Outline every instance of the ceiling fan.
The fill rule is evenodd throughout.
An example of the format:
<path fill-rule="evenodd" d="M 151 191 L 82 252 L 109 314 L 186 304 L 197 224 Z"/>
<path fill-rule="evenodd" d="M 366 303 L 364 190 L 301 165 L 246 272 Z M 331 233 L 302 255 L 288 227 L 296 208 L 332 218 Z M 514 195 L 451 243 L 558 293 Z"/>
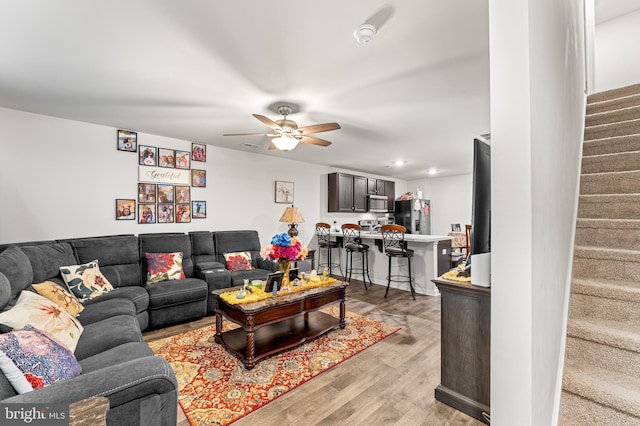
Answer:
<path fill-rule="evenodd" d="M 222 134 L 225 136 L 264 136 L 273 137 L 269 147 L 270 150 L 277 149 L 287 151 L 294 149 L 299 142 L 321 146 L 330 146 L 331 142 L 312 136 L 308 136 L 311 134 L 340 129 L 339 123 L 327 123 L 298 127 L 297 123 L 286 118 L 293 112 L 291 105 L 279 105 L 276 110 L 284 116 L 282 120 L 273 121 L 265 116 L 257 114 L 252 115 L 271 129 L 273 133 Z"/>

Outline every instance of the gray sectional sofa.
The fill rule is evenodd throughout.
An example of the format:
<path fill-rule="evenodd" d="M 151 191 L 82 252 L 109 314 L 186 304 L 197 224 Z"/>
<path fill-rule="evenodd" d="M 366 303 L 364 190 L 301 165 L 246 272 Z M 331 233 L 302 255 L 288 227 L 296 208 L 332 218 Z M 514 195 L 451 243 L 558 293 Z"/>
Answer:
<path fill-rule="evenodd" d="M 50 280 L 66 288 L 60 274 L 60 267 L 98 260 L 101 271 L 115 289 L 83 303 L 84 309 L 77 318 L 84 328 L 74 354 L 83 370 L 79 376 L 22 394 L 17 393 L 4 375 L 0 371 L 0 403 L 71 403 L 94 396 L 105 396 L 111 401 L 106 422 L 111 425 L 176 425 L 178 388 L 174 373 L 168 363 L 153 354 L 142 338 L 142 331 L 194 320 L 214 313 L 215 301 L 211 295 L 211 291 L 243 283 L 242 279 L 265 279 L 269 273 L 278 269 L 277 264 L 260 258 L 260 242 L 256 231 L 189 232 L 92 237 L 0 245 L 0 313 L 13 307 L 22 290 L 32 290 L 32 284 Z M 182 252 L 184 279 L 163 281 L 146 286 L 146 253 L 167 253 Z M 254 270 L 231 272 L 225 268 L 224 253 L 250 251 Z"/>

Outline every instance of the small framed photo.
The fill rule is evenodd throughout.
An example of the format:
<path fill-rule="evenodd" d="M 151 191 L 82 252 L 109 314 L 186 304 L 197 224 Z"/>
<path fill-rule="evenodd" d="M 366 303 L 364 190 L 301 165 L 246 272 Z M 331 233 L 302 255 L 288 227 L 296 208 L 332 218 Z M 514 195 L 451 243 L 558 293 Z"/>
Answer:
<path fill-rule="evenodd" d="M 176 219 L 176 223 L 190 223 L 191 221 L 191 213 L 190 204 L 176 204 L 176 214 L 175 212 Z"/>
<path fill-rule="evenodd" d="M 190 169 L 190 153 L 187 151 L 176 150 L 175 153 L 175 167 L 179 169 Z"/>
<path fill-rule="evenodd" d="M 275 181 L 275 202 L 279 203 L 294 204 L 294 182 L 279 181 Z"/>
<path fill-rule="evenodd" d="M 139 164 L 145 166 L 157 166 L 157 148 L 155 147 L 143 145 L 139 145 Z"/>
<path fill-rule="evenodd" d="M 271 292 L 275 293 L 280 290 L 281 286 L 284 276 L 284 272 L 276 272 L 268 274 L 268 275 L 264 290 L 266 293 Z"/>
<path fill-rule="evenodd" d="M 157 205 L 158 213 L 157 211 L 158 217 L 158 223 L 174 223 L 174 204 L 161 204 L 163 203 Z"/>
<path fill-rule="evenodd" d="M 192 215 L 193 219 L 202 219 L 207 217 L 206 212 L 206 201 L 192 201 Z"/>
<path fill-rule="evenodd" d="M 454 232 L 461 232 L 461 225 L 458 223 L 454 224 L 451 224 L 451 231 Z"/>
<path fill-rule="evenodd" d="M 191 202 L 190 191 L 190 187 L 188 186 L 180 186 L 176 185 L 175 188 L 175 202 L 178 203 L 189 203 Z"/>
<path fill-rule="evenodd" d="M 192 161 L 201 162 L 206 162 L 206 145 L 202 144 L 200 144 L 192 143 Z"/>
<path fill-rule="evenodd" d="M 135 205 L 136 203 L 134 199 L 116 199 L 116 220 L 135 220 Z"/>
<path fill-rule="evenodd" d="M 175 197 L 174 186 L 165 184 L 157 184 L 157 199 L 158 203 L 175 203 Z"/>
<path fill-rule="evenodd" d="M 118 129 L 117 132 L 118 150 L 123 151 L 133 152 L 137 152 L 137 132 L 122 130 Z"/>
<path fill-rule="evenodd" d="M 191 171 L 192 187 L 206 187 L 206 172 L 207 171 L 203 170 L 192 169 Z"/>
<path fill-rule="evenodd" d="M 156 204 L 142 203 L 138 203 L 138 224 L 156 224 Z"/>
<path fill-rule="evenodd" d="M 156 184 L 142 183 L 138 183 L 138 203 L 156 203 L 157 197 L 157 192 Z"/>
<path fill-rule="evenodd" d="M 171 149 L 159 148 L 158 153 L 158 166 L 161 167 L 175 168 L 175 151 Z"/>

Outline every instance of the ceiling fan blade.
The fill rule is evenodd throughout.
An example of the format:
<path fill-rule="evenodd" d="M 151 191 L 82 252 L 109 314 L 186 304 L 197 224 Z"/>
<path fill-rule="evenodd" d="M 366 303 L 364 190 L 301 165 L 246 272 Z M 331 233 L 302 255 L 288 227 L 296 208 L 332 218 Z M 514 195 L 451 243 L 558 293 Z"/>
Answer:
<path fill-rule="evenodd" d="M 223 134 L 223 136 L 263 136 L 274 137 L 279 135 L 273 134 L 255 133 L 244 133 L 242 134 Z"/>
<path fill-rule="evenodd" d="M 277 148 L 273 142 L 271 142 L 268 147 L 268 150 L 276 150 Z"/>
<path fill-rule="evenodd" d="M 306 126 L 299 128 L 298 131 L 302 134 L 310 134 L 317 133 L 334 130 L 340 129 L 342 127 L 337 123 L 325 123 L 321 124 L 318 124 Z"/>
<path fill-rule="evenodd" d="M 253 114 L 254 117 L 270 128 L 274 130 L 282 130 L 282 128 L 276 123 L 267 117 L 262 115 L 257 114 Z"/>
<path fill-rule="evenodd" d="M 302 136 L 299 140 L 300 142 L 321 146 L 326 146 L 324 147 L 331 145 L 331 142 L 318 138 L 310 136 Z"/>

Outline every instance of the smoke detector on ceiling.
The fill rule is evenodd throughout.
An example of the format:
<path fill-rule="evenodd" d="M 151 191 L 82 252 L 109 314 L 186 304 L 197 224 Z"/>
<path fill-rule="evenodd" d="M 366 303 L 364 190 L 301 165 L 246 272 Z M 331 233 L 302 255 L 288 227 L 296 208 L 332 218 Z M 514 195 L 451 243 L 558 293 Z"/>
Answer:
<path fill-rule="evenodd" d="M 376 33 L 376 29 L 373 25 L 367 24 L 361 24 L 354 32 L 354 36 L 359 44 L 365 44 L 371 41 L 373 37 L 374 37 Z"/>

